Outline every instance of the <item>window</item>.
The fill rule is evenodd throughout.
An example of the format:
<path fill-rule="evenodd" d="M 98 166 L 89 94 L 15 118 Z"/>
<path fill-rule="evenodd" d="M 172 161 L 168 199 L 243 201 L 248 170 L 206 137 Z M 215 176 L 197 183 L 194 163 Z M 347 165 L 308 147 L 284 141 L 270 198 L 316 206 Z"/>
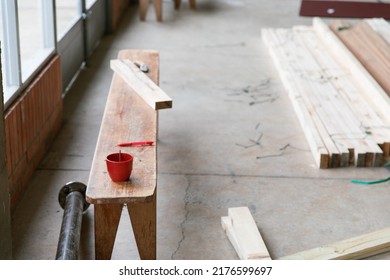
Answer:
<path fill-rule="evenodd" d="M 59 39 L 63 37 L 69 30 L 74 24 L 74 22 L 78 20 L 82 14 L 82 0 L 56 0 L 56 7 L 57 29 L 57 33 Z"/>
<path fill-rule="evenodd" d="M 36 70 L 55 50 L 56 40 L 55 41 L 54 6 L 54 0 L 1 0 L 1 48 L 2 69 L 3 77 L 4 99 L 4 103 L 10 102 L 17 91 L 32 75 Z"/>
<path fill-rule="evenodd" d="M 62 67 L 63 81 L 66 86 L 70 83 L 84 61 L 86 56 L 88 44 L 94 47 L 104 31 L 105 9 L 106 0 L 0 0 L 0 30 L 1 58 L 5 107 L 9 106 L 18 93 L 26 86 L 35 73 L 37 73 L 51 55 L 56 52 L 63 58 Z M 90 24 L 85 19 L 85 15 L 89 16 Z M 96 24 L 97 21 L 104 24 Z"/>
<path fill-rule="evenodd" d="M 24 82 L 45 59 L 55 50 L 54 25 L 53 4 L 51 0 L 17 0 L 18 7 L 19 29 L 20 51 L 20 55 L 22 70 L 22 81 Z"/>
<path fill-rule="evenodd" d="M 19 44 L 17 12 L 16 5 L 16 1 L 8 1 L 2 0 L 1 4 L 1 57 L 2 64 L 4 99 L 5 103 L 17 89 L 21 82 L 20 64 L 19 53 Z"/>

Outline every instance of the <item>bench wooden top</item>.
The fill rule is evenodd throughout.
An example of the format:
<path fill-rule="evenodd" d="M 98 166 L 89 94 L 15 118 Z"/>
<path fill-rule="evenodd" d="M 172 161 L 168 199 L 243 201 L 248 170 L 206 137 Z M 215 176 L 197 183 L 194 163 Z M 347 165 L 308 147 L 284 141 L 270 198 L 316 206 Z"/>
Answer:
<path fill-rule="evenodd" d="M 113 72 L 113 77 L 107 100 L 88 182 L 87 186 L 86 197 L 88 202 L 94 204 L 140 202 L 152 200 L 154 195 L 157 183 L 157 155 L 156 145 L 158 124 L 157 119 L 158 115 L 157 111 L 153 109 L 120 78 L 119 75 Z M 133 166 L 133 170 L 129 181 L 116 183 L 111 181 L 107 172 L 105 160 L 106 156 L 111 153 L 118 152 L 119 148 L 123 152 L 132 154 L 134 158 Z M 157 84 L 159 83 L 159 54 L 155 51 L 133 50 L 124 50 L 119 52 L 118 58 L 142 61 L 149 67 L 149 71 L 147 75 Z M 117 147 L 117 144 L 125 142 L 134 142 L 136 141 L 154 141 L 154 146 L 134 147 Z"/>

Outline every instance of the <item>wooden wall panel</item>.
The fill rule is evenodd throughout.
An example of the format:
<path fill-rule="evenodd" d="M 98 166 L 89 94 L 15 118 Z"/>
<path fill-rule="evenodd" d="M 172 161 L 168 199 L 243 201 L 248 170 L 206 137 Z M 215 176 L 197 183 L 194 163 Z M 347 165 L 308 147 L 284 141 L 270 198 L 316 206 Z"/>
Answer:
<path fill-rule="evenodd" d="M 0 64 L 0 120 L 0 206 L 1 204 L 0 211 L 0 260 L 12 260 L 12 248 L 11 225 L 10 200 L 8 188 L 8 174 L 6 166 L 6 158 L 10 151 L 7 152 L 5 131 L 5 118 L 3 102 L 3 91 L 2 82 L 1 65 L 1 61 Z"/>
<path fill-rule="evenodd" d="M 15 207 L 18 201 L 23 194 L 34 171 L 43 157 L 60 126 L 62 119 L 63 106 L 62 97 L 61 63 L 59 56 L 55 56 L 31 83 L 15 102 L 6 112 L 5 121 L 7 165 L 7 170 L 9 182 L 9 191 L 11 198 L 11 210 Z"/>

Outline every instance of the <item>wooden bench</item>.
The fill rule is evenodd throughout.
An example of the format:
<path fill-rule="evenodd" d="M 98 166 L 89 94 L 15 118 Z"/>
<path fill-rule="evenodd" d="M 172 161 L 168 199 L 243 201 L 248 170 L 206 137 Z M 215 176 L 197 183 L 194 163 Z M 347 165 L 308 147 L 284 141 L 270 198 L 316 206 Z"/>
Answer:
<path fill-rule="evenodd" d="M 158 111 L 150 107 L 118 74 L 114 72 L 111 86 L 108 96 L 93 160 L 86 193 L 87 201 L 94 205 L 95 259 L 111 259 L 115 239 L 123 207 L 126 205 L 130 218 L 139 253 L 141 259 L 156 259 L 156 201 L 157 179 L 157 154 L 156 145 L 141 147 L 120 147 L 121 151 L 132 154 L 134 158 L 133 171 L 129 181 L 117 183 L 111 181 L 107 173 L 105 158 L 108 154 L 119 151 L 118 143 L 137 141 L 152 141 L 156 144 L 158 127 Z M 159 83 L 159 55 L 157 51 L 124 50 L 119 53 L 118 58 L 144 62 L 149 68 L 148 76 L 157 84 Z"/>
<path fill-rule="evenodd" d="M 140 0 L 140 17 L 141 21 L 145 21 L 148 8 L 149 4 L 149 0 Z M 162 21 L 162 0 L 153 0 L 153 4 L 155 9 L 156 17 L 157 21 Z M 189 0 L 190 5 L 191 9 L 195 9 L 196 7 L 196 0 Z M 179 9 L 181 5 L 181 0 L 174 0 L 175 4 L 175 9 Z"/>

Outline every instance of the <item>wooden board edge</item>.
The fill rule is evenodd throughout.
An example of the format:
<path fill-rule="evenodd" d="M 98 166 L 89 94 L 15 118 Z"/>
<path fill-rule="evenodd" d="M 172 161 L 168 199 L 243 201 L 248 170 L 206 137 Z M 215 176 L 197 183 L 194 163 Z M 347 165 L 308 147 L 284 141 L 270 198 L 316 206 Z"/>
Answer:
<path fill-rule="evenodd" d="M 280 260 L 333 260 L 360 259 L 373 256 L 390 251 L 390 228 L 385 228 L 385 229 L 370 233 L 358 236 L 352 238 L 326 245 L 300 252 L 280 258 Z"/>
<path fill-rule="evenodd" d="M 237 207 L 233 208 L 228 208 L 228 217 L 221 217 L 222 226 L 236 251 L 240 258 L 246 260 L 271 260 L 270 255 L 263 239 L 260 233 L 248 208 L 246 207 Z"/>

